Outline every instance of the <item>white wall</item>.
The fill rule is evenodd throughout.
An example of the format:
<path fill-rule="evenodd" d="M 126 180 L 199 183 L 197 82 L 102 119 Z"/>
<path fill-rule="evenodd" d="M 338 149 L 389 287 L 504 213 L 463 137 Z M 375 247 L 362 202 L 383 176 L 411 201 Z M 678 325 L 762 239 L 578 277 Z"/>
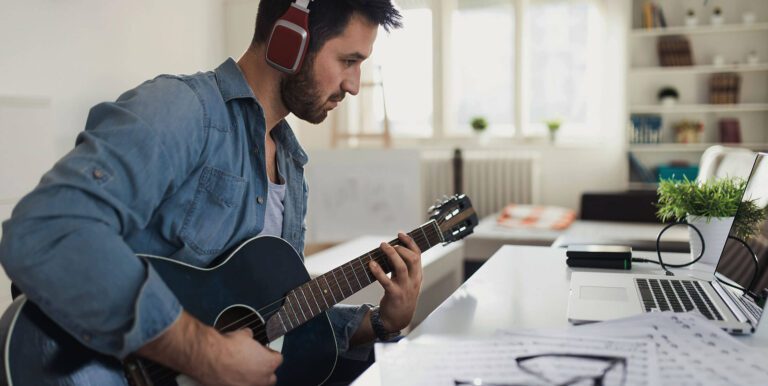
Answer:
<path fill-rule="evenodd" d="M 189 73 L 213 68 L 225 59 L 223 0 L 0 0 L 0 150 L 0 154 L 20 154 L 11 162 L 4 161 L 0 167 L 0 184 L 7 184 L 11 181 L 24 181 L 20 186 L 2 190 L 0 200 L 0 222 L 7 217 L 18 198 L 33 187 L 40 175 L 73 146 L 76 134 L 82 130 L 90 107 L 104 100 L 114 100 L 124 91 L 161 73 Z M 35 109 L 29 115 L 48 115 L 47 121 L 37 119 L 25 124 L 19 122 L 19 109 Z M 1 277 L 0 282 L 0 307 L 4 306 L 8 286 Z M 33 135 L 37 137 L 37 142 L 29 137 Z"/>

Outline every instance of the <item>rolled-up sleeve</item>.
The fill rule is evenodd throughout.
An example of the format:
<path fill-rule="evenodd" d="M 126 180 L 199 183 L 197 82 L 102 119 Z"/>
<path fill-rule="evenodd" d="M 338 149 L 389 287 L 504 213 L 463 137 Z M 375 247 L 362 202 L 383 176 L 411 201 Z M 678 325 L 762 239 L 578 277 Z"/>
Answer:
<path fill-rule="evenodd" d="M 90 111 L 85 131 L 78 136 L 76 147 L 44 175 L 39 185 L 16 205 L 10 219 L 3 224 L 3 237 L 0 241 L 0 261 L 9 277 L 53 320 L 83 344 L 97 351 L 121 358 L 135 351 L 169 327 L 182 312 L 177 299 L 149 264 L 136 256 L 124 240 L 125 235 L 147 226 L 152 214 L 166 196 L 174 192 L 197 160 L 205 139 L 204 114 L 196 94 L 180 79 L 160 77 L 122 95 L 116 102 L 99 104 Z"/>
<path fill-rule="evenodd" d="M 354 347 L 350 347 L 350 339 L 358 329 L 363 322 L 364 318 L 367 313 L 373 306 L 369 304 L 365 304 L 358 306 L 340 304 L 334 306 L 327 311 L 336 339 L 339 355 L 345 358 L 350 359 L 363 361 L 368 359 L 373 347 L 373 342 Z"/>

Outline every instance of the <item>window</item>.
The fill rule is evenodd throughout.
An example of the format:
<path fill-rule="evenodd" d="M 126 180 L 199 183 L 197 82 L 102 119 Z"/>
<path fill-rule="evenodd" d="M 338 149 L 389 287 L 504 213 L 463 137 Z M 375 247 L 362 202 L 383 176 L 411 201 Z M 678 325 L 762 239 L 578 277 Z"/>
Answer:
<path fill-rule="evenodd" d="M 451 41 L 453 94 L 452 104 L 455 108 L 457 121 L 448 134 L 471 134 L 470 120 L 476 116 L 485 117 L 489 123 L 489 132 L 502 136 L 514 134 L 514 17 L 512 3 L 506 0 L 490 1 L 463 0 L 458 2 L 458 8 L 452 12 L 452 37 Z"/>
<path fill-rule="evenodd" d="M 596 111 L 588 111 L 588 106 L 594 106 L 600 94 L 599 80 L 601 57 L 596 26 L 600 24 L 597 18 L 597 8 L 592 1 L 533 1 L 527 10 L 527 35 L 537 37 L 530 42 L 526 57 L 526 66 L 529 70 L 526 77 L 527 112 L 528 124 L 523 126 L 523 134 L 531 136 L 547 134 L 544 121 L 555 119 L 565 122 L 559 135 L 578 136 L 579 132 L 593 130 L 598 127 Z"/>
<path fill-rule="evenodd" d="M 600 0 L 401 0 L 405 28 L 388 33 L 380 32 L 371 62 L 373 68 L 380 67 L 384 78 L 386 104 L 392 134 L 396 137 L 458 138 L 473 136 L 469 123 L 474 116 L 483 116 L 489 123 L 488 133 L 495 137 L 546 137 L 545 120 L 558 119 L 564 121 L 559 136 L 588 139 L 600 136 L 600 103 L 590 103 L 602 99 L 603 27 Z"/>
<path fill-rule="evenodd" d="M 432 10 L 423 6 L 402 10 L 404 27 L 387 33 L 381 28 L 373 53 L 372 62 L 380 71 L 380 75 L 374 79 L 383 81 L 387 110 L 392 136 L 429 137 L 433 135 L 433 101 Z M 383 104 L 379 96 L 374 101 L 377 111 Z M 379 120 L 383 119 L 383 110 L 378 111 Z"/>

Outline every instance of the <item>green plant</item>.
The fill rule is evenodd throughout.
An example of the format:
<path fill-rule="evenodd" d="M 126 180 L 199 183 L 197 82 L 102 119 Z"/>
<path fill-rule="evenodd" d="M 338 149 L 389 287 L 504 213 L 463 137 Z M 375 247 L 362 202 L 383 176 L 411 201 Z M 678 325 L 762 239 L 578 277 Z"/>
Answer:
<path fill-rule="evenodd" d="M 736 217 L 734 221 L 733 235 L 742 239 L 749 239 L 759 231 L 758 226 L 766 219 L 766 208 L 762 208 L 757 205 L 756 200 L 741 202 L 743 194 L 746 187 L 746 181 L 739 178 L 716 179 L 700 184 L 686 177 L 682 180 L 669 179 L 660 181 L 658 189 L 659 201 L 657 205 L 657 216 L 663 221 L 675 220 L 680 221 L 685 220 L 688 215 L 703 217 L 709 222 L 712 218 Z"/>
<path fill-rule="evenodd" d="M 557 131 L 560 127 L 562 123 L 561 120 L 557 119 L 553 119 L 551 120 L 547 120 L 544 122 L 551 134 Z"/>
<path fill-rule="evenodd" d="M 473 130 L 478 133 L 482 132 L 487 128 L 488 124 L 487 120 L 484 117 L 480 116 L 476 116 L 471 119 L 470 124 Z"/>

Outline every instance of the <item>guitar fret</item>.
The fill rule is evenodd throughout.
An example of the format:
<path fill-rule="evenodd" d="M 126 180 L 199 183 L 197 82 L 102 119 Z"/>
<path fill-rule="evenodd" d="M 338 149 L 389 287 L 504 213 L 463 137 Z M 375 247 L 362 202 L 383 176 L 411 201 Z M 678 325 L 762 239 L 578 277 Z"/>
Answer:
<path fill-rule="evenodd" d="M 315 291 L 312 288 L 312 282 L 310 281 L 307 285 L 307 291 L 308 289 L 310 295 L 312 295 L 312 299 L 315 303 L 315 306 L 317 306 L 317 314 L 314 315 L 316 315 L 322 312 L 323 312 L 323 307 L 320 307 L 320 303 L 317 302 L 317 295 L 315 295 Z"/>
<path fill-rule="evenodd" d="M 369 260 L 367 261 L 369 262 L 374 260 L 372 254 L 371 256 L 371 252 L 368 252 L 367 255 Z M 367 270 L 366 272 L 371 275 L 370 281 L 372 282 L 375 280 L 375 276 L 373 276 L 372 272 L 371 272 Z M 369 264 L 366 264 L 366 268 L 368 265 Z"/>
<path fill-rule="evenodd" d="M 295 323 L 293 324 L 300 324 L 300 319 L 298 314 L 295 310 L 293 303 L 294 302 L 290 300 L 290 297 L 288 297 L 288 299 L 287 303 L 290 307 L 290 309 L 292 312 L 294 316 Z"/>
<path fill-rule="evenodd" d="M 339 287 L 340 294 L 342 297 L 342 299 L 347 297 L 346 296 L 344 296 L 344 294 L 337 277 L 335 271 L 336 273 L 336 269 L 335 269 L 330 272 L 335 280 L 337 284 L 338 289 Z"/>
<path fill-rule="evenodd" d="M 338 303 L 338 302 L 335 297 L 334 292 L 327 280 L 327 272 L 326 274 L 322 275 L 325 281 L 326 281 L 326 285 L 332 296 L 334 305 L 335 304 Z"/>
<path fill-rule="evenodd" d="M 424 230 L 422 227 L 419 227 L 419 231 L 420 229 L 425 238 L 425 240 L 427 243 L 428 247 L 427 249 L 431 248 L 433 246 L 429 243 L 429 239 Z"/>
<path fill-rule="evenodd" d="M 296 305 L 299 309 L 304 319 L 302 322 L 308 320 L 308 319 L 305 314 L 301 305 L 300 301 L 299 301 L 297 296 L 297 292 L 295 290 L 291 292 L 294 296 L 295 301 L 296 299 Z"/>
<path fill-rule="evenodd" d="M 330 308 L 324 295 L 323 294 L 322 288 L 320 286 L 318 281 L 314 280 L 313 281 L 318 290 L 321 297 L 324 301 L 326 309 Z M 315 296 L 315 300 L 316 302 L 316 297 L 314 291 L 313 292 L 313 296 Z M 311 289 L 311 284 L 310 287 Z"/>
<path fill-rule="evenodd" d="M 355 292 L 358 290 L 362 289 L 364 287 L 360 281 L 357 274 L 356 270 L 355 270 L 352 262 L 351 262 L 347 264 L 346 264 L 351 270 L 352 273 L 357 282 L 358 286 Z"/>
<path fill-rule="evenodd" d="M 431 223 L 435 229 L 435 234 L 437 235 L 437 239 L 438 243 L 444 241 L 440 230 L 438 224 L 437 226 L 437 222 L 433 220 Z"/>
<path fill-rule="evenodd" d="M 354 291 L 350 281 L 349 282 L 347 274 L 344 271 L 344 265 L 343 265 L 339 268 L 341 268 L 342 275 L 344 278 L 346 282 L 351 293 L 352 293 L 356 292 Z"/>
<path fill-rule="evenodd" d="M 357 261 L 360 265 L 362 269 L 362 273 L 363 271 L 367 280 L 368 278 L 366 285 L 370 284 L 372 282 L 368 274 L 368 271 L 366 267 L 362 262 L 359 256 L 358 258 L 356 258 Z"/>
<path fill-rule="evenodd" d="M 304 296 L 306 306 L 309 310 L 310 316 L 310 318 L 315 315 L 316 315 L 312 309 L 311 307 L 311 303 L 309 302 L 303 289 L 303 286 L 301 286 L 297 288 L 301 291 L 303 298 Z"/>
<path fill-rule="evenodd" d="M 284 306 L 281 311 L 285 315 L 284 319 L 281 315 L 281 323 L 283 319 L 284 320 L 288 322 L 289 324 L 290 329 L 293 329 L 293 323 L 291 323 L 291 320 L 287 313 L 287 310 Z"/>
<path fill-rule="evenodd" d="M 277 314 L 277 315 L 284 332 L 287 332 L 288 330 L 285 325 L 282 317 L 279 311 Z"/>

